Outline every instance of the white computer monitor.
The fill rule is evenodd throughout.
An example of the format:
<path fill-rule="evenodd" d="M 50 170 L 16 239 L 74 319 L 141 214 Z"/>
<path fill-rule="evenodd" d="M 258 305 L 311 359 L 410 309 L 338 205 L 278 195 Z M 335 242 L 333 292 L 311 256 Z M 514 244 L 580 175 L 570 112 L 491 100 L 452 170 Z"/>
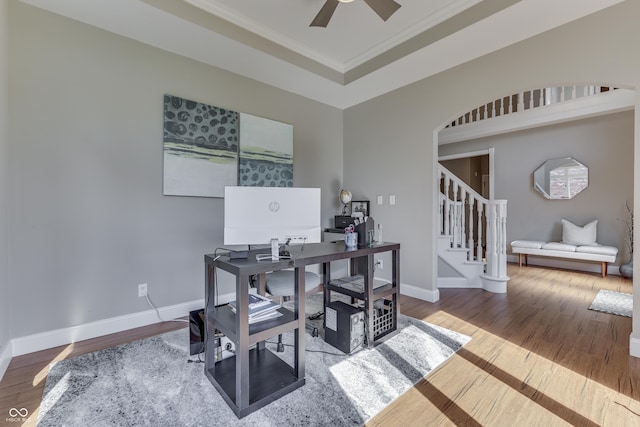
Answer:
<path fill-rule="evenodd" d="M 321 241 L 321 192 L 319 188 L 271 187 L 226 186 L 225 190 L 224 209 L 224 245 L 271 245 L 276 238 L 279 244 L 291 244 L 314 243 Z"/>

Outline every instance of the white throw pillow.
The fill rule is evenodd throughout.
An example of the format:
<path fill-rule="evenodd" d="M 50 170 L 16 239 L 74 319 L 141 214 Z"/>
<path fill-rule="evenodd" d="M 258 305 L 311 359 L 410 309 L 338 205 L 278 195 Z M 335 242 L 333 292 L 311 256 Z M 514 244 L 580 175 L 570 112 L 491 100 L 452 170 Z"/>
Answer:
<path fill-rule="evenodd" d="M 596 246 L 597 230 L 597 226 L 598 220 L 595 220 L 582 227 L 578 226 L 562 218 L 563 231 L 562 236 L 562 242 L 567 244 L 576 245 L 587 245 Z"/>

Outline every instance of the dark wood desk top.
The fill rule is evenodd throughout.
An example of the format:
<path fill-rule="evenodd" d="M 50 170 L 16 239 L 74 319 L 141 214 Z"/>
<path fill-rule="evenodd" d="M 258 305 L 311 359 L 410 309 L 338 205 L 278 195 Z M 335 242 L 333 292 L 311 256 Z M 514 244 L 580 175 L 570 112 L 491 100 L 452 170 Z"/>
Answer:
<path fill-rule="evenodd" d="M 347 248 L 344 242 L 325 242 L 323 243 L 310 243 L 302 245 L 293 245 L 288 247 L 292 259 L 286 259 L 277 261 L 267 260 L 257 261 L 251 258 L 243 259 L 230 259 L 225 255 L 217 256 L 213 254 L 205 254 L 205 263 L 214 263 L 216 267 L 234 274 L 256 274 L 290 268 L 299 267 L 344 259 L 354 258 L 387 251 L 400 250 L 400 244 L 391 242 L 356 248 Z"/>

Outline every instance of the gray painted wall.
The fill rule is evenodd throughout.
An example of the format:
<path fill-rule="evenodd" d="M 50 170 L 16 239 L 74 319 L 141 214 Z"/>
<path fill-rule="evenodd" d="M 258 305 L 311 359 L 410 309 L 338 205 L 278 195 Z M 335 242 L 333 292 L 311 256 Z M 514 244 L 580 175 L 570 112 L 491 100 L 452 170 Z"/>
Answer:
<path fill-rule="evenodd" d="M 561 218 L 566 219 L 581 226 L 594 219 L 598 219 L 598 243 L 615 246 L 621 250 L 616 263 L 627 262 L 629 255 L 627 246 L 624 220 L 626 216 L 625 202 L 633 203 L 633 156 L 634 112 L 624 112 L 535 129 L 440 146 L 439 150 L 440 156 L 495 147 L 495 181 L 496 199 L 508 199 L 507 240 L 511 241 L 517 239 L 560 241 L 562 237 Z M 533 189 L 533 173 L 546 159 L 571 156 L 589 167 L 589 187 L 571 200 L 547 200 Z"/>
<path fill-rule="evenodd" d="M 342 111 L 215 68 L 12 1 L 9 7 L 10 25 L 10 180 L 9 281 L 13 295 L 12 332 L 13 338 L 148 310 L 145 300 L 137 297 L 137 283 L 149 283 L 149 295 L 159 308 L 204 298 L 204 255 L 223 245 L 223 199 L 162 196 L 162 105 L 164 92 L 292 124 L 294 128 L 294 185 L 322 187 L 322 218 L 326 221 L 339 209 L 337 196 L 342 180 Z M 231 292 L 233 283 L 225 283 L 220 292 Z M 25 308 L 38 316 L 24 316 Z"/>
<path fill-rule="evenodd" d="M 435 281 L 437 266 L 436 258 L 434 207 L 436 198 L 435 167 L 437 148 L 434 143 L 434 134 L 444 125 L 468 110 L 502 96 L 533 88 L 582 82 L 607 83 L 635 89 L 640 82 L 640 57 L 633 54 L 640 39 L 640 28 L 636 22 L 640 12 L 640 2 L 625 2 L 599 13 L 589 16 L 540 35 L 346 110 L 345 115 L 345 186 L 371 200 L 378 194 L 397 194 L 397 205 L 372 206 L 372 214 L 377 222 L 384 224 L 385 239 L 402 243 L 401 272 L 402 282 L 423 291 L 426 296 L 439 297 Z M 640 330 L 640 307 L 634 319 L 634 331 Z M 627 194 L 612 207 L 618 212 Z M 638 167 L 634 166 L 634 181 L 638 179 Z M 635 148 L 635 165 L 640 158 Z M 634 145 L 638 145 L 638 136 L 634 135 Z M 640 198 L 634 197 L 637 209 Z M 600 180 L 594 175 L 597 186 Z M 497 158 L 497 164 L 505 160 Z"/>
<path fill-rule="evenodd" d="M 383 206 L 371 204 L 372 216 L 383 225 L 385 239 L 402 243 L 401 270 L 402 282 L 438 295 L 433 279 L 437 270 L 434 235 L 435 160 L 438 156 L 433 134 L 445 123 L 476 106 L 500 96 L 531 88 L 580 82 L 606 83 L 634 88 L 640 83 L 640 57 L 634 55 L 640 36 L 640 4 L 630 1 L 341 112 L 300 97 L 16 3 L 10 3 L 10 129 L 11 181 L 5 201 L 10 202 L 10 287 L 15 301 L 21 301 L 40 316 L 17 322 L 19 305 L 11 316 L 15 337 L 147 309 L 146 305 L 135 297 L 135 284 L 147 281 L 158 306 L 202 298 L 202 254 L 221 244 L 221 200 L 162 197 L 161 102 L 164 91 L 294 124 L 296 186 L 319 185 L 324 189 L 323 217 L 327 221 L 339 208 L 335 195 L 342 186 L 354 192 L 354 198 L 375 201 L 376 194 L 385 195 Z M 640 294 L 635 296 L 634 331 L 640 331 Z M 639 179 L 640 150 L 634 149 L 634 182 Z M 396 194 L 397 205 L 388 206 L 389 194 Z"/>
<path fill-rule="evenodd" d="M 8 54 L 7 48 L 8 30 L 8 9 L 6 0 L 0 0 L 0 355 L 11 338 L 10 319 L 11 296 L 8 279 L 8 240 L 7 236 L 8 220 L 7 208 L 8 202 L 7 198 L 8 138 Z"/>

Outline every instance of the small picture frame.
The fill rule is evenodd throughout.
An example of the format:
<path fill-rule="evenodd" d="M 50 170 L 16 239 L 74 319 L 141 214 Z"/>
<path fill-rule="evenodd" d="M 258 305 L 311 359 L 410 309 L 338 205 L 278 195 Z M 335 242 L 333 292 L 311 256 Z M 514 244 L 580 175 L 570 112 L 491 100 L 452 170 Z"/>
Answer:
<path fill-rule="evenodd" d="M 351 215 L 354 216 L 358 216 L 363 215 L 361 216 L 367 217 L 370 215 L 369 206 L 369 201 L 351 201 Z"/>

